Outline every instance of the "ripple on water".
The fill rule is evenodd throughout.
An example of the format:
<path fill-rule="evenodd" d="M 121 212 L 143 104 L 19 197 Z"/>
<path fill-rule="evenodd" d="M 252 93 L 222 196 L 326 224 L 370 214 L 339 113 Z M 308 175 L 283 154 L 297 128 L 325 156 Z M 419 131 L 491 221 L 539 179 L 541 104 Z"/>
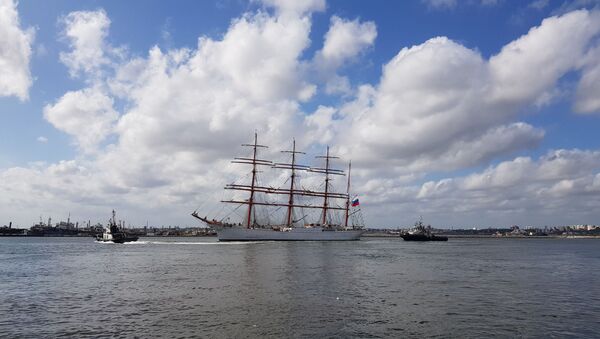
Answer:
<path fill-rule="evenodd" d="M 596 318 L 600 310 L 600 272 L 585 268 L 600 266 L 600 248 L 595 241 L 493 241 L 482 239 L 451 241 L 442 246 L 407 244 L 396 239 L 322 243 L 232 242 L 219 243 L 211 239 L 186 238 L 172 239 L 142 238 L 139 242 L 122 245 L 97 243 L 90 239 L 23 239 L 0 239 L 0 287 L 0 333 L 8 337 L 285 337 L 530 337 L 600 337 Z"/>

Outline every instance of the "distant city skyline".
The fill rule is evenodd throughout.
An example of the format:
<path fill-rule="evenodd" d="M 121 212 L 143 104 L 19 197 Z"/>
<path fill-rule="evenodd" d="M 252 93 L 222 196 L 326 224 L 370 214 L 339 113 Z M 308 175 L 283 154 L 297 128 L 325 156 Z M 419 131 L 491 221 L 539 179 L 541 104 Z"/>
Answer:
<path fill-rule="evenodd" d="M 224 185 L 244 175 L 247 169 L 229 162 L 246 151 L 238 145 L 251 141 L 256 130 L 260 143 L 271 146 L 263 156 L 279 162 L 294 137 L 300 149 L 308 153 L 300 160 L 312 166 L 328 144 L 341 159 L 335 166 L 343 168 L 353 160 L 353 196 L 358 195 L 367 227 L 408 227 L 421 216 L 432 226 L 492 227 L 600 224 L 600 10 L 600 1 L 465 1 L 441 0 L 389 2 L 385 1 L 290 1 L 284 0 L 195 2 L 59 0 L 49 2 L 0 0 L 0 225 L 28 227 L 42 219 L 63 220 L 105 222 L 114 208 L 131 225 L 200 225 L 189 214 L 198 208 L 200 215 L 219 214 Z"/>

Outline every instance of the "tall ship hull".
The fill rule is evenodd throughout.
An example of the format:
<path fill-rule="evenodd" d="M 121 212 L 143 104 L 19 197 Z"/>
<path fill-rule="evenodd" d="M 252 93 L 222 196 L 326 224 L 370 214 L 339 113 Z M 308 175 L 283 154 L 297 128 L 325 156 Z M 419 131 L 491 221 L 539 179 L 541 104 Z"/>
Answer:
<path fill-rule="evenodd" d="M 259 228 L 225 227 L 216 227 L 217 235 L 219 241 L 348 241 L 359 240 L 363 230 L 331 230 L 322 227 L 304 228 L 297 227 L 283 230 L 278 230 Z"/>

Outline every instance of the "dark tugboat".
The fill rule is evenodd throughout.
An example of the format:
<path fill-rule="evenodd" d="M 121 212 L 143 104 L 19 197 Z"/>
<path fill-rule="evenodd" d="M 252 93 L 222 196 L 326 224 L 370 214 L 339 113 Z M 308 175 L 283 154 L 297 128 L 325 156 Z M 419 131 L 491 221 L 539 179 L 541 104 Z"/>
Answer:
<path fill-rule="evenodd" d="M 98 235 L 96 239 L 97 241 L 119 243 L 131 242 L 139 240 L 137 236 L 128 235 L 116 222 L 115 212 L 113 209 L 112 213 L 112 217 L 109 221 L 108 227 L 102 235 Z"/>
<path fill-rule="evenodd" d="M 416 224 L 414 228 L 410 231 L 401 235 L 402 238 L 406 241 L 447 241 L 449 237 L 436 235 L 431 232 L 431 225 L 424 226 L 422 222 L 422 217 Z"/>

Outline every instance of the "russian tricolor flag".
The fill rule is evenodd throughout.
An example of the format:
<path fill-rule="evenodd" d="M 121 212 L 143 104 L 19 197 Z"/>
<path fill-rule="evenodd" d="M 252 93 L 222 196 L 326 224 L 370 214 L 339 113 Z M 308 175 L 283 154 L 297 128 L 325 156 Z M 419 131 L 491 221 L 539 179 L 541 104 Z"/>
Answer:
<path fill-rule="evenodd" d="M 359 206 L 360 202 L 359 204 L 359 200 L 358 197 L 355 197 L 351 202 L 351 206 L 354 207 Z"/>

